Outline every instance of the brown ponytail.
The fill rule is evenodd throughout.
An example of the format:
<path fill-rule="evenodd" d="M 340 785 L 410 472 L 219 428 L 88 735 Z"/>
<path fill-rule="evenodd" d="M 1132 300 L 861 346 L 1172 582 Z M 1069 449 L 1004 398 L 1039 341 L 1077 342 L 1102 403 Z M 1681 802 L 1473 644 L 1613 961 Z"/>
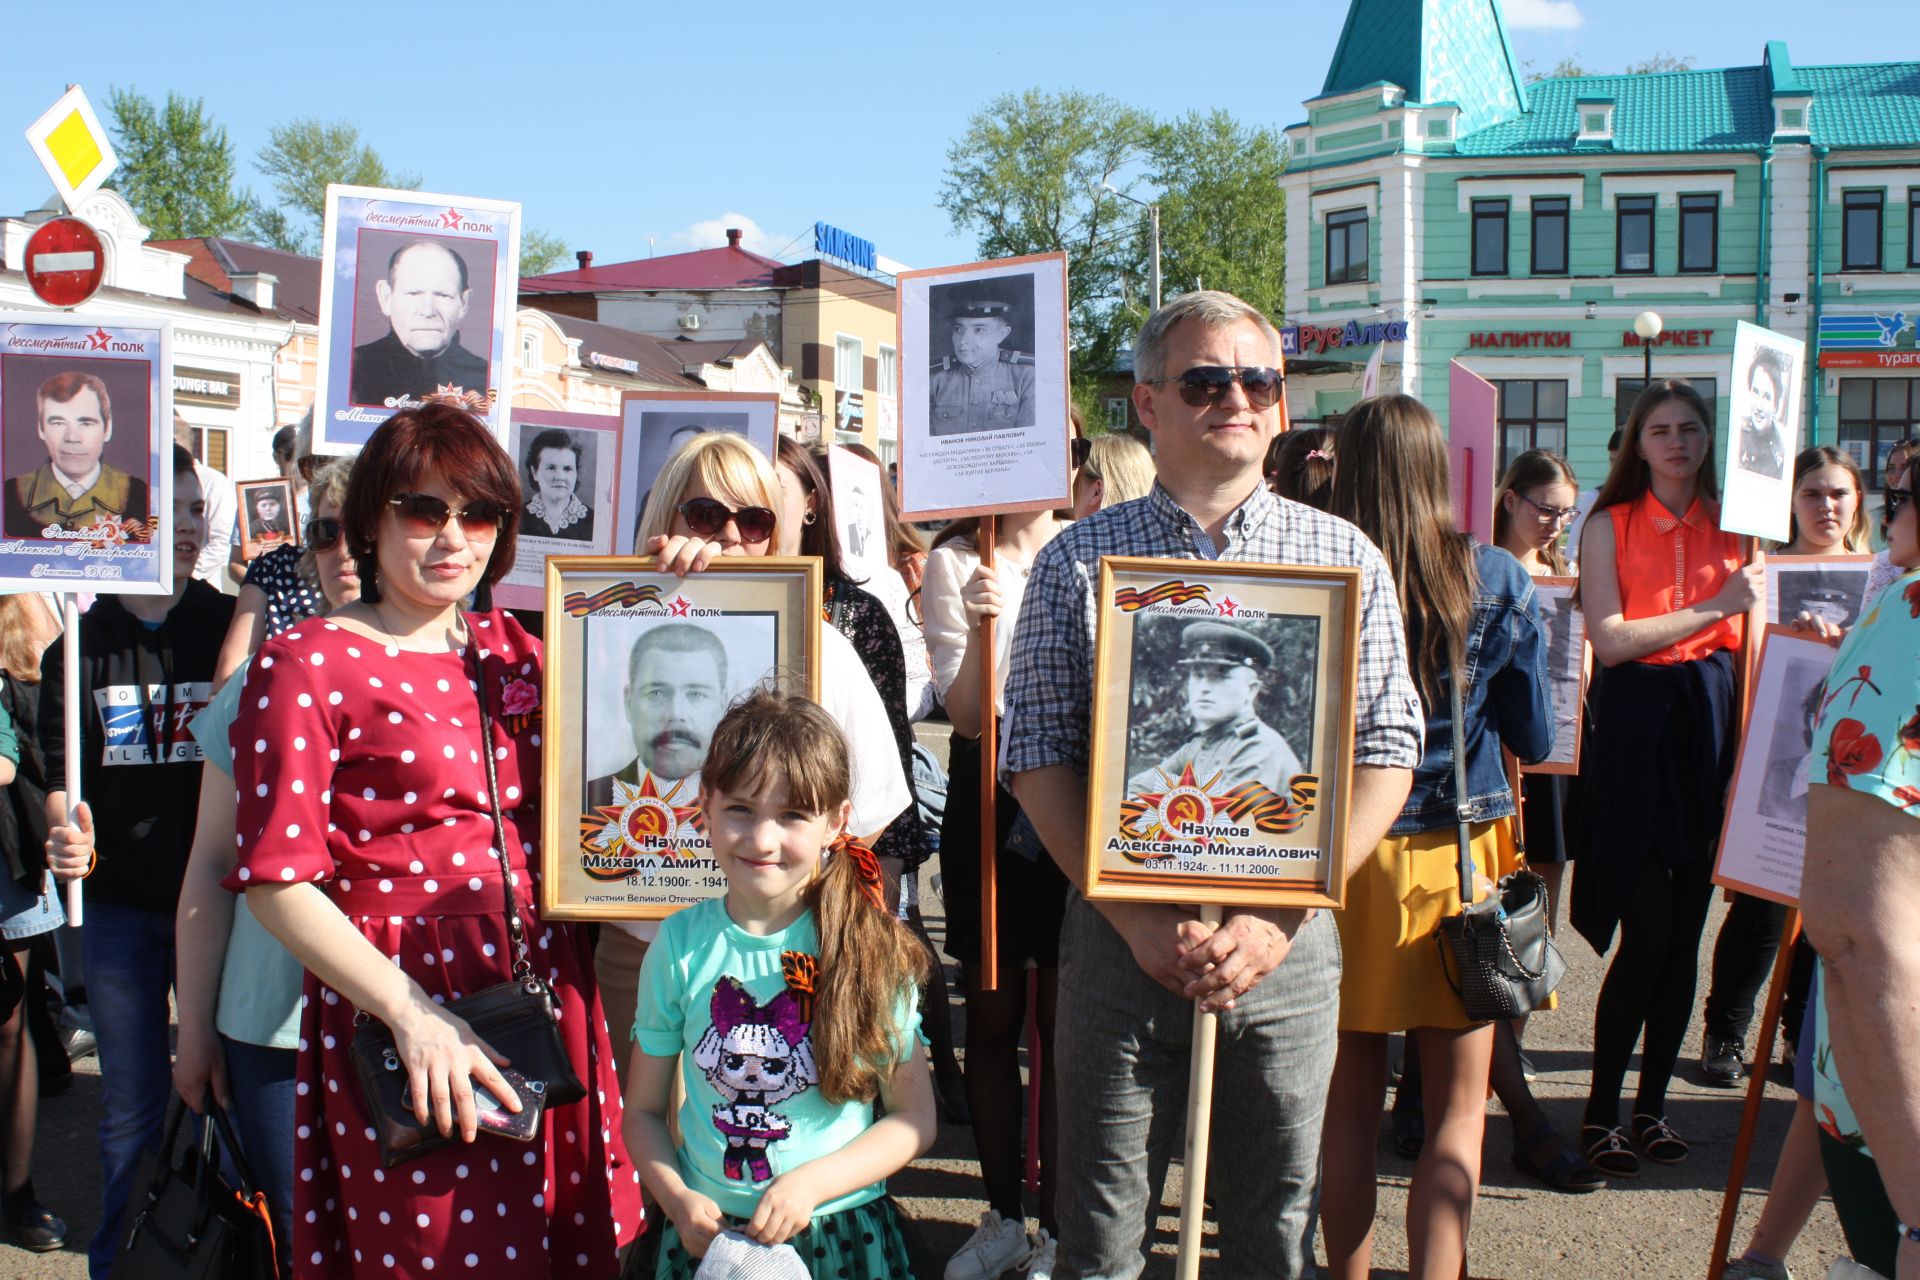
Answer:
<path fill-rule="evenodd" d="M 812 983 L 810 1035 L 823 1098 L 833 1103 L 872 1100 L 906 1046 L 895 1042 L 898 1009 L 928 977 L 928 960 L 918 940 L 886 908 L 878 868 L 870 849 L 843 840 L 804 893 L 820 940 L 819 965 L 811 974 L 789 974 L 789 982 Z M 847 743 L 839 727 L 820 706 L 803 697 L 763 687 L 737 701 L 715 728 L 702 774 L 705 788 L 733 795 L 757 795 L 771 786 L 783 787 L 789 805 L 814 813 L 837 812 L 850 796 L 851 774 Z"/>

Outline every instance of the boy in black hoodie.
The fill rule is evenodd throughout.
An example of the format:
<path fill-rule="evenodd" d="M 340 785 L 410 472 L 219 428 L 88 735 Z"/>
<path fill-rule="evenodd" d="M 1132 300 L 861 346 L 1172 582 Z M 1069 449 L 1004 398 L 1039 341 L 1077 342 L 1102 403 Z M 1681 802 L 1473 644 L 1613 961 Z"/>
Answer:
<path fill-rule="evenodd" d="M 71 827 L 67 826 L 64 682 L 65 644 L 56 641 L 43 655 L 38 726 L 48 773 L 49 861 L 57 876 L 83 875 L 94 852 L 98 859 L 86 880 L 82 943 L 104 1087 L 104 1110 L 99 1131 L 103 1176 L 103 1215 L 89 1249 L 89 1275 L 105 1280 L 113 1264 L 135 1167 L 144 1149 L 157 1145 L 171 1088 L 168 995 L 174 973 L 174 910 L 193 841 L 203 756 L 187 725 L 211 695 L 216 656 L 232 619 L 235 601 L 191 576 L 208 533 L 205 500 L 188 451 L 174 445 L 173 595 L 101 595 L 80 621 L 81 776 L 84 800 Z"/>

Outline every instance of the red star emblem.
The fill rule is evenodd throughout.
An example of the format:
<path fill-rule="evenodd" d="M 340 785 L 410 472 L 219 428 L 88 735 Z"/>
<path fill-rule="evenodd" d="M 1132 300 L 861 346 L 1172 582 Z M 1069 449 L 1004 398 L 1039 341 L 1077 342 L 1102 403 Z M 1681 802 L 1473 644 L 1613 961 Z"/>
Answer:
<path fill-rule="evenodd" d="M 460 229 L 462 222 L 462 216 L 456 208 L 449 208 L 440 215 L 442 220 L 443 227 L 454 229 Z"/>
<path fill-rule="evenodd" d="M 1232 616 L 1237 610 L 1239 604 L 1229 596 L 1223 598 L 1220 603 L 1216 606 L 1218 614 L 1222 616 Z"/>
<path fill-rule="evenodd" d="M 112 336 L 102 328 L 97 327 L 93 333 L 86 335 L 91 343 L 94 350 L 107 350 Z"/>
<path fill-rule="evenodd" d="M 670 604 L 670 609 L 673 616 L 681 617 L 688 616 L 692 602 L 683 596 L 676 596 Z"/>

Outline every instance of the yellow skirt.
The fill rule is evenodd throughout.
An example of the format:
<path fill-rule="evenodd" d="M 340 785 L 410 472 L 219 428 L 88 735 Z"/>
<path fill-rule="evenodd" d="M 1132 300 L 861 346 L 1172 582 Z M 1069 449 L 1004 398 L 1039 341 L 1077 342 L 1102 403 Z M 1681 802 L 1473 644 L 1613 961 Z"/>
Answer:
<path fill-rule="evenodd" d="M 1420 1027 L 1462 1029 L 1473 1026 L 1441 967 L 1439 948 L 1440 921 L 1460 912 L 1456 830 L 1451 826 L 1407 836 L 1391 836 L 1379 843 L 1348 882 L 1346 906 L 1335 914 L 1344 956 L 1339 1027 L 1342 1031 L 1385 1033 Z M 1520 866 L 1511 831 L 1511 818 L 1470 827 L 1472 856 L 1480 875 L 1493 882 Z"/>

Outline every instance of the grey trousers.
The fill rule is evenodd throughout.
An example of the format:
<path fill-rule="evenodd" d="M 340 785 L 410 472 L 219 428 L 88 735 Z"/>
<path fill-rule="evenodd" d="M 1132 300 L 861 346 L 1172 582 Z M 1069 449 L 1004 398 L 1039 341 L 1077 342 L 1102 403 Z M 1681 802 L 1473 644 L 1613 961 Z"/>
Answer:
<path fill-rule="evenodd" d="M 1183 1137 L 1194 1004 L 1157 984 L 1140 969 L 1120 935 L 1075 892 L 1069 898 L 1062 936 L 1054 1071 L 1058 1071 L 1060 1142 L 1057 1280 L 1131 1280 L 1143 1272 L 1149 1215 L 1159 1203 L 1169 1160 Z M 1308 1245 L 1324 1107 L 1336 1050 L 1340 962 L 1337 934 L 1330 916 L 1322 912 L 1301 929 L 1286 960 L 1221 1018 L 1216 1059 L 1208 1194 L 1217 1211 L 1221 1259 L 1211 1276 L 1292 1279 L 1309 1275 Z"/>

